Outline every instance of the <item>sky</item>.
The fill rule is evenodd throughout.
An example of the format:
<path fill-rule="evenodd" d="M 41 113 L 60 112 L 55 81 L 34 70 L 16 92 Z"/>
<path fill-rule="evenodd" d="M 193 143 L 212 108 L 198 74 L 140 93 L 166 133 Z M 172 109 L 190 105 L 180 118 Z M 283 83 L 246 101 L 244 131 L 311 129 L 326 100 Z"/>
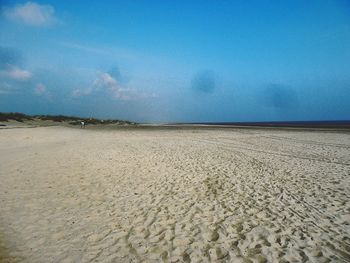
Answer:
<path fill-rule="evenodd" d="M 293 0 L 181 1 L 132 1 L 83 1 L 14 1 L 0 0 L 0 112 L 21 112 L 29 114 L 59 114 L 101 118 L 121 119 L 142 122 L 192 122 L 346 120 L 350 120 L 350 0 Z"/>

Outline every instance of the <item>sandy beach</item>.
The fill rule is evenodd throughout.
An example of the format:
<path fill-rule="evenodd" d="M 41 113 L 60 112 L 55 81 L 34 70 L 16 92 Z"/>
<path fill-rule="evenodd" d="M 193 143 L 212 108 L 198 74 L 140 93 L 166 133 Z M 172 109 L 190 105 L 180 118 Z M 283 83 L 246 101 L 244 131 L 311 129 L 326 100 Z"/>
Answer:
<path fill-rule="evenodd" d="M 82 129 L 56 126 L 49 127 L 2 129 L 0 135 L 0 262 L 260 262 L 350 262 L 350 133 L 341 132 L 271 129 L 168 128 Z"/>

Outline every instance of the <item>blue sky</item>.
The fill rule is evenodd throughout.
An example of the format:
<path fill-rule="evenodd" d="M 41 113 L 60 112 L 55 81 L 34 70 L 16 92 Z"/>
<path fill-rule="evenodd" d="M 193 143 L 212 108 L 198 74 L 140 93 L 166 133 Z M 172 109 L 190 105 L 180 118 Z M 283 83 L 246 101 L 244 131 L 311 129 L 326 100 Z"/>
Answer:
<path fill-rule="evenodd" d="M 350 2 L 345 0 L 275 1 L 108 1 L 0 1 L 0 111 L 17 111 L 32 114 L 61 114 L 126 119 L 144 122 L 189 122 L 311 120 L 331 120 L 350 119 Z"/>

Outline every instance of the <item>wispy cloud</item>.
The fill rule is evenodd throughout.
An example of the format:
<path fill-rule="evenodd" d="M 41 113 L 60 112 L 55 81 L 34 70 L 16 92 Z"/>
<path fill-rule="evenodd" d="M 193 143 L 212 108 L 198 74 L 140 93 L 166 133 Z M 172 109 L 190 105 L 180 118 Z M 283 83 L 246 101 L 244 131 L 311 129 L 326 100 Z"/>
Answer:
<path fill-rule="evenodd" d="M 79 43 L 65 42 L 59 42 L 59 46 L 60 45 L 67 48 L 74 49 L 90 53 L 103 54 L 110 54 L 113 53 L 108 50 L 103 48 L 98 48 L 85 45 L 77 44 Z"/>
<path fill-rule="evenodd" d="M 72 93 L 72 97 L 78 97 L 87 96 L 91 95 L 91 94 L 93 91 L 92 87 L 90 87 L 86 89 L 74 89 Z"/>
<path fill-rule="evenodd" d="M 32 73 L 29 71 L 24 69 L 20 66 L 22 61 L 22 56 L 20 52 L 16 49 L 10 48 L 0 47 L 0 77 L 13 80 L 20 81 L 24 81 L 29 79 L 32 77 Z"/>
<path fill-rule="evenodd" d="M 39 96 L 43 95 L 47 93 L 47 89 L 45 85 L 41 83 L 38 83 L 35 88 L 35 94 Z"/>
<path fill-rule="evenodd" d="M 9 83 L 3 82 L 5 83 L 0 83 L 0 95 L 3 94 L 8 94 L 12 93 L 13 89 L 13 88 Z"/>
<path fill-rule="evenodd" d="M 24 81 L 28 80 L 32 77 L 32 73 L 30 71 L 22 69 L 17 66 L 9 64 L 4 68 L 5 69 L 0 70 L 0 76 L 14 80 L 19 81 Z"/>
<path fill-rule="evenodd" d="M 54 24 L 59 20 L 55 16 L 55 8 L 50 5 L 43 5 L 33 2 L 27 2 L 23 4 L 18 4 L 13 7 L 4 7 L 4 13 L 7 18 L 14 21 L 22 23 L 26 25 L 33 26 L 46 26 Z"/>
<path fill-rule="evenodd" d="M 156 64 L 160 64 L 162 65 L 169 61 L 169 58 L 147 54 L 143 52 L 125 47 L 114 46 L 102 45 L 94 45 L 84 44 L 66 41 L 57 41 L 56 44 L 63 47 L 93 55 L 101 55 L 106 56 L 109 58 L 113 58 L 119 61 L 121 60 L 137 62 L 141 61 L 145 61 L 149 63 Z"/>

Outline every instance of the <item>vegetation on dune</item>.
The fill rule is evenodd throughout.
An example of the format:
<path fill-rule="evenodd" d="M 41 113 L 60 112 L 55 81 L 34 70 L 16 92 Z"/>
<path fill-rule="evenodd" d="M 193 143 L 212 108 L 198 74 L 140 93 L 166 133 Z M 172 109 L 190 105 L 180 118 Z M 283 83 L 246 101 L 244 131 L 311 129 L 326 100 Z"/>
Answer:
<path fill-rule="evenodd" d="M 15 121 L 22 122 L 26 120 L 32 120 L 34 119 L 30 116 L 20 113 L 14 112 L 16 113 L 0 113 L 0 121 L 4 121 L 15 120 Z"/>
<path fill-rule="evenodd" d="M 1 113 L 0 111 L 0 121 L 7 121 L 12 120 L 20 122 L 22 122 L 30 120 L 47 120 L 55 122 L 67 122 L 72 125 L 80 125 L 81 121 L 85 122 L 87 124 L 94 124 L 92 125 L 101 124 L 135 124 L 135 123 L 127 121 L 121 120 L 104 120 L 93 118 L 85 118 L 73 116 L 55 115 L 34 115 L 32 116 L 21 113 L 14 112 L 6 113 Z"/>

